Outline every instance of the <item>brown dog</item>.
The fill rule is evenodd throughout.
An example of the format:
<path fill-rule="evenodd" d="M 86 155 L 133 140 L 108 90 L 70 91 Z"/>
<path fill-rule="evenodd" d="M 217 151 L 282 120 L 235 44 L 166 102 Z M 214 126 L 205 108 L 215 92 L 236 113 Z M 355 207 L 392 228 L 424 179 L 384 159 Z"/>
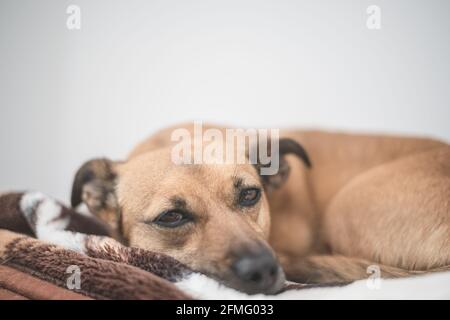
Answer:
<path fill-rule="evenodd" d="M 450 147 L 445 143 L 429 139 L 360 135 L 306 131 L 284 131 L 279 141 L 280 169 L 274 176 L 259 176 L 257 164 L 218 164 L 176 165 L 170 158 L 174 144 L 170 137 L 175 127 L 162 130 L 135 148 L 125 162 L 114 162 L 104 159 L 91 160 L 78 169 L 73 186 L 72 199 L 73 207 L 84 202 L 92 212 L 109 224 L 118 238 L 127 244 L 170 255 L 194 269 L 213 277 L 230 286 L 249 293 L 261 292 L 274 293 L 280 289 L 284 281 L 283 269 L 289 280 L 311 283 L 346 282 L 367 277 L 367 266 L 378 265 L 383 277 L 393 277 L 424 272 L 448 269 L 450 262 Z M 192 131 L 192 125 L 183 125 L 187 130 Z"/>

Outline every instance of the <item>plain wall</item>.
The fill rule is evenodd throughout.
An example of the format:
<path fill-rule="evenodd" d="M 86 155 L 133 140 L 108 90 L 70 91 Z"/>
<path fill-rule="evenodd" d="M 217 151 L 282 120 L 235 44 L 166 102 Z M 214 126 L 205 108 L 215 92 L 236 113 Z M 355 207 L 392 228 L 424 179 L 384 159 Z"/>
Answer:
<path fill-rule="evenodd" d="M 180 121 L 201 120 L 247 127 L 314 127 L 330 129 L 426 135 L 450 141 L 450 34 L 450 1 L 362 0 L 342 1 L 230 0 L 225 1 L 147 0 L 100 1 L 86 0 L 0 0 L 0 190 L 36 189 L 68 202 L 73 173 L 86 159 L 101 156 L 117 159 L 124 158 L 132 146 L 157 129 Z M 81 30 L 68 30 L 66 26 L 68 4 L 78 5 L 81 9 Z M 381 30 L 370 30 L 366 27 L 367 7 L 374 4 L 381 8 Z"/>

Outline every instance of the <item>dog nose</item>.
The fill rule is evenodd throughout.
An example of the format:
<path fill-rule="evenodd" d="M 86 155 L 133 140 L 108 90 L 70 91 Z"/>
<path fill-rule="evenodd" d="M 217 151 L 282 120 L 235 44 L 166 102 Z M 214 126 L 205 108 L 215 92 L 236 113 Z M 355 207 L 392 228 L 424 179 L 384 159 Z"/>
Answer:
<path fill-rule="evenodd" d="M 244 286 L 244 290 L 248 293 L 255 293 L 262 292 L 273 293 L 279 289 L 283 282 L 284 276 L 276 260 L 270 251 L 266 250 L 258 254 L 243 255 L 236 260 L 232 265 L 232 269 Z"/>

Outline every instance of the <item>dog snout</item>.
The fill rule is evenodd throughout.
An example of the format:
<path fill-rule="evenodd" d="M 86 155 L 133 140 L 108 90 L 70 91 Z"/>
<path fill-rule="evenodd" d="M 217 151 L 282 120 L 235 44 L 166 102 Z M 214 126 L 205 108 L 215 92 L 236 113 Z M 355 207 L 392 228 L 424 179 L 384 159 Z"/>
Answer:
<path fill-rule="evenodd" d="M 284 282 L 284 274 L 279 264 L 271 252 L 267 248 L 255 253 L 249 253 L 240 255 L 234 262 L 232 265 L 232 270 L 243 286 L 244 291 L 248 293 L 274 293 L 281 289 L 281 287 Z"/>

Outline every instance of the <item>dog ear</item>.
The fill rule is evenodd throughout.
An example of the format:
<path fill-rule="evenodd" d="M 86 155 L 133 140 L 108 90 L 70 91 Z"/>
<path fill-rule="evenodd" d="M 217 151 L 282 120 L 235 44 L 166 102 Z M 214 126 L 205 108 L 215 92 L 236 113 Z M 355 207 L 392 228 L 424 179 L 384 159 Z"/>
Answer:
<path fill-rule="evenodd" d="M 299 143 L 292 139 L 288 138 L 280 138 L 279 141 L 279 155 L 278 159 L 279 165 L 278 171 L 274 174 L 270 175 L 264 175 L 260 174 L 261 179 L 263 182 L 265 188 L 269 191 L 280 187 L 287 179 L 289 175 L 290 171 L 290 167 L 288 162 L 285 157 L 286 155 L 291 154 L 296 156 L 303 161 L 303 162 L 308 169 L 312 167 L 312 164 L 308 155 L 306 151 Z M 270 167 L 273 163 L 262 165 L 259 160 L 256 169 L 260 172 L 262 167 Z M 268 153 L 272 158 L 272 152 L 270 149 L 270 143 L 268 143 Z"/>
<path fill-rule="evenodd" d="M 82 203 L 86 204 L 90 212 L 108 224 L 111 228 L 113 232 L 117 232 L 120 228 L 120 212 L 115 191 L 117 176 L 117 167 L 118 163 L 104 158 L 100 158 L 91 160 L 83 164 L 78 170 L 75 176 L 72 188 L 71 200 L 71 204 L 74 208 Z"/>

